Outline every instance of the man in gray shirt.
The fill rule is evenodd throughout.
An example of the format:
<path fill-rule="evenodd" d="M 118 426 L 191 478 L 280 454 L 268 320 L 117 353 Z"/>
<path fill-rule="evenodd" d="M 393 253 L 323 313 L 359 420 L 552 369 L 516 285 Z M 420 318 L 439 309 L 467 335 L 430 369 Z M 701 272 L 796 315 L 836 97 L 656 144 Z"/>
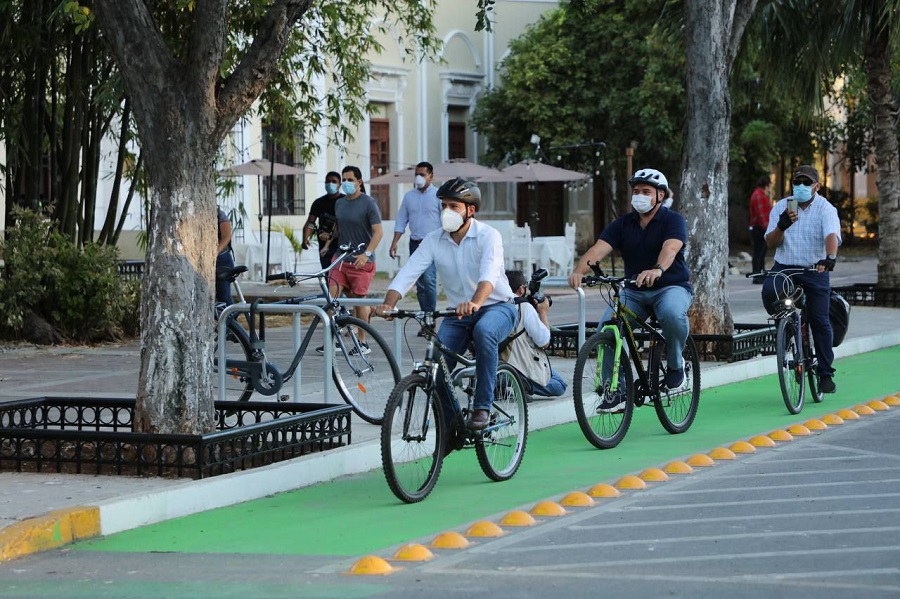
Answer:
<path fill-rule="evenodd" d="M 427 162 L 420 162 L 415 169 L 415 188 L 405 194 L 397 215 L 393 240 L 389 253 L 392 258 L 396 258 L 398 243 L 408 224 L 410 232 L 409 249 L 410 256 L 414 253 L 428 233 L 441 228 L 440 216 L 441 205 L 433 185 L 433 166 Z M 418 279 L 416 283 L 417 299 L 421 310 L 432 311 L 436 309 L 437 298 L 435 266 L 432 264 Z"/>
<path fill-rule="evenodd" d="M 354 248 L 361 243 L 365 244 L 363 252 L 346 258 L 330 272 L 330 291 L 333 296 L 338 296 L 342 293 L 348 297 L 357 298 L 365 297 L 375 273 L 375 262 L 374 253 L 383 235 L 379 208 L 374 199 L 365 193 L 360 168 L 353 166 L 348 166 L 343 169 L 341 176 L 341 192 L 345 195 L 335 202 L 336 231 L 340 245 L 347 244 Z M 368 306 L 354 306 L 354 313 L 360 319 L 368 322 L 370 311 Z M 359 330 L 359 338 L 361 342 L 365 340 L 365 333 Z M 362 343 L 364 353 L 368 353 L 368 344 Z"/>

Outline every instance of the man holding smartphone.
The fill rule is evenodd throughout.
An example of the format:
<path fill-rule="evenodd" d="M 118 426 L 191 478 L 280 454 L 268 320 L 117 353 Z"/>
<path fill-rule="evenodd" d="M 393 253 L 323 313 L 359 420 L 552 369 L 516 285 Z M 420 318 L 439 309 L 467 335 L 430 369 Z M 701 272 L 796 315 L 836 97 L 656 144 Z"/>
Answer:
<path fill-rule="evenodd" d="M 806 314 L 812 329 L 818 361 L 818 371 L 820 378 L 820 390 L 824 393 L 835 393 L 836 387 L 833 378 L 833 334 L 829 318 L 830 286 L 829 272 L 834 269 L 838 248 L 842 241 L 837 210 L 822 196 L 817 193 L 820 188 L 818 172 L 812 165 L 802 165 L 794 173 L 792 179 L 792 195 L 777 202 L 771 212 L 765 237 L 768 248 L 775 248 L 773 272 L 788 268 L 807 268 L 814 265 L 818 273 L 802 273 L 793 277 L 794 282 L 803 287 L 807 300 Z M 763 286 L 762 295 L 764 305 L 771 314 L 772 307 L 778 300 L 774 277 L 767 277 Z"/>

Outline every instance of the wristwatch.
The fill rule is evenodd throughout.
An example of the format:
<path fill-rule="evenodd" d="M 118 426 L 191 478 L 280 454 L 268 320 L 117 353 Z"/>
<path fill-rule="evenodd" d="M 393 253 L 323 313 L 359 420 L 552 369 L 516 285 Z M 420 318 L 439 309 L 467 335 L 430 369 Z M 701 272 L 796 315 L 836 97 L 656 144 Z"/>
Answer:
<path fill-rule="evenodd" d="M 832 254 L 828 254 L 827 257 L 827 259 L 832 260 L 836 260 L 837 256 L 837 255 Z"/>
<path fill-rule="evenodd" d="M 371 258 L 373 255 L 374 254 L 370 251 L 365 251 L 364 254 L 367 258 Z"/>
<path fill-rule="evenodd" d="M 659 269 L 664 275 L 665 269 L 661 266 L 662 265 L 658 263 L 652 268 L 657 269 Z"/>

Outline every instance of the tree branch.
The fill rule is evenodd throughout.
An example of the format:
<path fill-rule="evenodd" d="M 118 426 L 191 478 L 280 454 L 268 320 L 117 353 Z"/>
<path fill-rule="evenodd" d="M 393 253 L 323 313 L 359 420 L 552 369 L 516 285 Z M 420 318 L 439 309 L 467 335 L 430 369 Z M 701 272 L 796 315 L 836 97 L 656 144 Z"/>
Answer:
<path fill-rule="evenodd" d="M 747 26 L 753 15 L 759 0 L 737 0 L 735 5 L 728 45 L 726 58 L 728 67 L 728 72 L 730 72 L 738 52 L 741 46 L 742 39 Z"/>
<path fill-rule="evenodd" d="M 283 51 L 292 27 L 309 9 L 312 0 L 277 0 L 264 16 L 259 28 L 259 33 L 254 39 L 249 49 L 232 74 L 222 82 L 217 90 L 217 109 L 218 119 L 215 130 L 217 139 L 221 139 L 239 118 L 252 104 L 271 80 L 277 66 L 279 56 Z"/>
<path fill-rule="evenodd" d="M 186 80 L 193 83 L 201 93 L 207 93 L 217 81 L 220 67 L 225 50 L 227 25 L 226 16 L 227 0 L 209 0 L 202 2 L 198 2 L 195 6 L 195 15 L 186 64 L 189 74 Z"/>
<path fill-rule="evenodd" d="M 143 97 L 157 97 L 162 90 L 153 88 L 157 85 L 168 85 L 172 78 L 168 75 L 175 66 L 175 60 L 160 33 L 158 27 L 144 2 L 140 0 L 94 0 L 95 13 L 105 35 L 111 38 L 107 45 L 111 52 L 115 56 L 120 72 L 125 79 L 134 101 L 140 104 Z"/>

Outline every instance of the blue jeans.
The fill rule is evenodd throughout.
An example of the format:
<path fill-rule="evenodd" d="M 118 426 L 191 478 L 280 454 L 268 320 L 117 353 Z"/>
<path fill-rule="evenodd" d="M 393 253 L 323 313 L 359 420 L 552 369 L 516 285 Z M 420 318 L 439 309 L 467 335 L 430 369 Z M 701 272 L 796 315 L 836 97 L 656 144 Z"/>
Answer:
<path fill-rule="evenodd" d="M 567 385 L 560 374 L 556 371 L 551 369 L 551 378 L 547 385 L 541 385 L 526 377 L 522 377 L 523 383 L 529 395 L 533 395 L 547 397 L 555 397 L 560 396 L 567 390 Z"/>
<path fill-rule="evenodd" d="M 216 302 L 223 302 L 227 305 L 231 305 L 233 301 L 231 293 L 231 283 L 227 280 L 219 280 L 217 276 L 215 284 L 216 288 Z M 234 255 L 230 249 L 217 256 L 216 266 L 217 270 L 223 267 L 232 268 L 235 266 L 234 259 Z"/>
<path fill-rule="evenodd" d="M 499 356 L 499 344 L 510 335 L 517 321 L 518 315 L 516 307 L 510 303 L 500 303 L 481 308 L 475 314 L 461 318 L 444 318 L 437 336 L 446 346 L 457 353 L 464 354 L 470 341 L 473 341 L 476 364 L 476 384 L 473 409 L 491 410 L 493 402 Z M 455 367 L 456 361 L 445 355 L 450 371 Z"/>
<path fill-rule="evenodd" d="M 640 290 L 624 289 L 621 294 L 622 303 L 640 317 L 646 319 L 649 310 L 652 309 L 661 328 L 667 346 L 667 366 L 671 369 L 683 369 L 683 348 L 689 333 L 688 310 L 692 302 L 692 294 L 684 288 L 675 284 L 658 289 Z M 607 307 L 601 323 L 610 320 L 612 313 L 612 309 Z"/>
<path fill-rule="evenodd" d="M 829 317 L 830 297 L 830 276 L 827 271 L 822 273 L 799 273 L 791 276 L 795 284 L 799 285 L 804 289 L 806 300 L 805 314 L 813 334 L 815 349 L 818 360 L 817 370 L 820 376 L 833 376 L 835 371 L 833 367 L 834 354 L 832 345 L 833 341 L 833 333 Z M 762 290 L 762 298 L 767 311 L 771 312 L 771 306 L 779 299 L 776 290 L 776 277 L 769 276 L 765 280 Z M 791 267 L 776 262 L 771 270 L 778 271 Z"/>
<path fill-rule="evenodd" d="M 435 311 L 437 302 L 436 268 L 433 262 L 422 274 L 416 282 L 417 299 L 421 310 L 426 311 Z M 409 250 L 410 254 L 414 253 L 417 248 L 421 244 L 421 240 L 411 240 L 409 242 Z"/>

